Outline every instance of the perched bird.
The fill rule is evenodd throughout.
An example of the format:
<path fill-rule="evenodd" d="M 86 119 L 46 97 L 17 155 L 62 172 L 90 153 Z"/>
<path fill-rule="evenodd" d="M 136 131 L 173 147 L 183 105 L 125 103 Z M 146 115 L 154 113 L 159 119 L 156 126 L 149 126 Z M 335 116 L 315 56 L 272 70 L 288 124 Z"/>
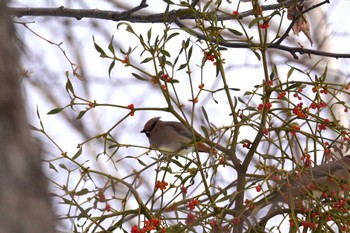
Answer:
<path fill-rule="evenodd" d="M 289 203 L 291 198 L 299 196 L 307 195 L 311 195 L 315 198 L 320 198 L 323 193 L 329 194 L 332 192 L 336 195 L 345 191 L 343 190 L 349 190 L 350 176 L 350 154 L 336 161 L 327 163 L 306 169 L 304 172 L 296 174 L 290 176 L 288 180 L 284 180 L 280 186 L 280 191 L 276 193 L 272 193 L 272 197 L 270 198 L 270 202 L 275 203 L 280 202 Z"/>
<path fill-rule="evenodd" d="M 183 125 L 182 123 L 173 121 L 161 121 L 159 117 L 154 117 L 146 122 L 144 129 L 140 132 L 145 134 L 148 138 L 150 144 L 152 148 L 156 149 L 165 154 L 170 154 L 185 155 L 193 151 L 193 136 L 190 130 Z M 199 152 L 203 152 L 210 153 L 210 147 L 202 142 L 197 142 L 196 145 Z"/>
<path fill-rule="evenodd" d="M 251 216 L 255 216 L 262 209 L 266 206 L 272 204 L 267 215 L 284 203 L 287 204 L 293 208 L 299 208 L 294 206 L 301 201 L 306 200 L 323 198 L 323 193 L 327 194 L 326 198 L 332 193 L 336 196 L 342 194 L 346 190 L 350 191 L 350 155 L 347 155 L 336 161 L 323 164 L 306 169 L 302 172 L 292 174 L 291 172 L 287 178 L 280 181 L 275 186 L 270 189 L 270 193 L 264 198 L 255 203 L 256 207 L 251 213 Z M 297 198 L 298 202 L 295 201 Z M 266 216 L 265 212 L 264 216 Z"/>

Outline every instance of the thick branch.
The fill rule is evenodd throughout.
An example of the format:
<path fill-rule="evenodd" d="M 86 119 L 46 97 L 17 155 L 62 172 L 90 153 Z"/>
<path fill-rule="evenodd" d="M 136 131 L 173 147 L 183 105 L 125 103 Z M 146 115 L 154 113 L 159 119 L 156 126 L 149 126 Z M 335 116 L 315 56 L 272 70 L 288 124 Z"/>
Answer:
<path fill-rule="evenodd" d="M 54 218 L 47 189 L 47 181 L 42 170 L 43 166 L 40 162 L 40 149 L 38 145 L 34 143 L 33 136 L 29 130 L 22 93 L 20 85 L 20 76 L 19 72 L 20 68 L 18 49 L 14 42 L 15 40 L 15 31 L 7 11 L 6 5 L 7 1 L 0 1 L 0 94 L 0 155 L 1 159 L 0 168 L 0 232 L 53 233 L 55 224 Z"/>
<path fill-rule="evenodd" d="M 29 16 L 43 16 L 62 17 L 75 18 L 79 20 L 86 18 L 99 19 L 116 21 L 125 20 L 132 22 L 145 23 L 152 23 L 163 22 L 163 13 L 142 15 L 143 14 L 132 14 L 135 12 L 135 8 L 134 8 L 125 12 L 94 9 L 72 9 L 61 6 L 57 8 L 10 8 L 11 15 L 18 17 Z M 173 15 L 177 11 L 171 11 Z M 141 8 L 148 7 L 146 5 Z"/>
<path fill-rule="evenodd" d="M 10 8 L 10 14 L 17 17 L 30 16 L 45 16 L 64 17 L 75 18 L 79 20 L 84 18 L 88 18 L 110 20 L 116 21 L 125 20 L 132 22 L 145 23 L 164 23 L 164 13 L 147 14 L 133 14 L 136 12 L 144 8 L 148 7 L 145 0 L 142 0 L 139 6 L 136 7 L 124 12 L 94 9 L 74 9 L 66 8 L 62 6 L 57 8 Z M 194 14 L 189 13 L 187 9 L 179 9 L 170 11 L 166 20 L 168 22 L 172 22 L 177 14 L 181 15 L 180 19 L 194 19 L 198 17 Z M 287 0 L 280 3 L 262 6 L 262 11 L 273 10 L 278 9 L 289 6 L 295 3 L 295 0 Z M 226 14 L 224 15 L 218 15 L 218 20 L 230 20 L 235 19 L 235 16 Z M 253 10 L 249 10 L 244 12 L 240 12 L 239 17 L 244 18 L 248 16 L 253 15 Z M 182 14 L 186 12 L 189 14 Z"/>
<path fill-rule="evenodd" d="M 164 23 L 164 13 L 150 14 L 145 15 L 139 14 L 133 14 L 144 8 L 148 7 L 145 0 L 142 0 L 139 6 L 124 12 L 93 9 L 70 9 L 62 6 L 58 8 L 10 8 L 10 13 L 14 16 L 18 17 L 29 16 L 44 16 L 65 17 L 69 17 L 78 19 L 89 18 L 109 20 L 115 21 L 126 20 L 131 22 L 148 23 Z M 296 53 L 314 55 L 337 58 L 350 58 L 350 54 L 334 53 L 298 47 L 291 47 L 280 44 L 281 40 L 273 44 L 269 45 L 269 48 L 280 49 L 291 53 L 294 58 L 298 59 Z M 180 10 L 174 10 L 170 11 L 166 20 L 168 22 L 175 22 L 181 28 L 186 27 L 181 22 L 182 19 L 194 19 L 199 16 L 192 14 L 183 14 L 183 12 L 189 12 L 182 9 Z M 295 0 L 288 0 L 281 3 L 262 6 L 262 11 L 277 9 L 295 4 Z M 234 48 L 250 48 L 249 43 L 235 42 L 230 42 L 220 41 L 219 44 L 223 46 Z M 217 20 L 230 20 L 234 19 L 234 15 L 220 15 Z M 244 12 L 240 12 L 239 17 L 244 18 L 253 14 L 252 9 Z M 202 34 L 196 33 L 197 38 L 205 40 L 206 39 Z M 177 17 L 177 15 L 181 15 L 181 17 Z M 287 37 L 285 33 L 284 38 Z"/>
<path fill-rule="evenodd" d="M 117 11 L 111 11 L 95 9 L 74 9 L 66 8 L 62 6 L 57 8 L 10 8 L 10 14 L 17 17 L 30 16 L 45 16 L 64 17 L 75 18 L 79 20 L 83 18 L 89 18 L 110 20 L 117 21 L 123 20 L 127 20 L 134 21 L 131 19 L 129 19 L 134 17 L 132 14 L 144 8 L 148 7 L 146 0 L 142 0 L 139 6 L 126 11 L 121 12 Z M 141 20 L 146 20 L 142 17 L 140 17 Z M 145 22 L 150 22 L 148 21 L 142 21 Z"/>

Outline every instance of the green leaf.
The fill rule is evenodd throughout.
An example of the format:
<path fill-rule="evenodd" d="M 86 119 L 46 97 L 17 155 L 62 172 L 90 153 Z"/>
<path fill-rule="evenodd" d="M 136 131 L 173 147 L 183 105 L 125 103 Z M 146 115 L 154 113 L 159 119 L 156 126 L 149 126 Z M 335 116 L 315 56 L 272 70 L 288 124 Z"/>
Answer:
<path fill-rule="evenodd" d="M 147 79 L 142 77 L 139 75 L 135 73 L 132 73 L 133 76 L 138 79 L 143 81 L 147 81 Z"/>
<path fill-rule="evenodd" d="M 276 76 L 278 79 L 278 71 L 276 65 L 277 64 L 273 64 L 273 67 L 270 75 L 270 79 L 273 80 Z"/>
<path fill-rule="evenodd" d="M 183 177 L 182 183 L 184 184 L 188 181 L 186 180 L 192 179 L 195 175 L 196 174 L 193 175 L 191 174 L 189 175 L 184 178 Z"/>
<path fill-rule="evenodd" d="M 205 119 L 208 124 L 209 124 L 209 120 L 208 115 L 204 107 L 202 105 L 202 111 Z"/>
<path fill-rule="evenodd" d="M 49 164 L 49 168 L 57 172 L 58 174 L 58 171 L 55 167 L 50 161 Z"/>
<path fill-rule="evenodd" d="M 159 62 L 161 67 L 164 67 L 166 63 L 166 57 L 164 56 L 159 56 Z"/>
<path fill-rule="evenodd" d="M 181 30 L 182 30 L 193 36 L 197 37 L 197 35 L 195 31 L 189 28 L 181 28 Z"/>
<path fill-rule="evenodd" d="M 83 188 L 83 189 L 75 193 L 76 196 L 81 196 L 89 193 L 89 190 L 85 188 Z"/>
<path fill-rule="evenodd" d="M 151 40 L 152 32 L 152 27 L 148 30 L 147 34 L 147 38 L 149 42 Z"/>
<path fill-rule="evenodd" d="M 189 45 L 190 41 L 189 37 L 186 41 L 184 39 L 182 42 L 182 47 L 183 49 L 187 49 Z"/>
<path fill-rule="evenodd" d="M 216 65 L 215 68 L 216 66 L 216 76 L 217 78 L 220 73 L 220 68 L 219 70 L 220 65 Z M 217 60 L 217 63 L 221 62 L 219 61 L 221 60 Z"/>
<path fill-rule="evenodd" d="M 41 132 L 42 131 L 38 128 L 37 128 L 34 126 L 30 124 L 29 125 L 30 129 L 32 130 Z"/>
<path fill-rule="evenodd" d="M 188 64 L 186 62 L 185 64 L 181 64 L 179 68 L 178 67 L 177 71 L 184 69 L 186 67 L 187 67 Z"/>
<path fill-rule="evenodd" d="M 151 57 L 147 57 L 149 58 L 145 58 L 141 63 L 142 65 L 142 63 L 146 63 L 153 60 L 153 58 Z"/>
<path fill-rule="evenodd" d="M 215 4 L 217 7 L 218 8 L 219 8 L 222 2 L 222 0 L 216 0 L 215 3 Z"/>
<path fill-rule="evenodd" d="M 184 178 L 180 175 L 176 175 L 175 173 L 174 178 L 175 178 L 180 180 L 181 182 L 181 184 L 183 184 L 182 179 Z"/>
<path fill-rule="evenodd" d="M 201 126 L 202 131 L 203 131 L 206 138 L 209 138 L 208 130 L 207 129 L 205 126 Z"/>
<path fill-rule="evenodd" d="M 260 62 L 261 58 L 261 57 L 259 53 L 252 49 L 253 53 L 254 53 Z"/>
<path fill-rule="evenodd" d="M 210 26 L 206 28 L 206 30 L 211 31 L 218 31 L 223 29 L 220 27 Z"/>
<path fill-rule="evenodd" d="M 124 215 L 126 218 L 126 216 L 128 217 L 130 216 L 126 214 L 121 216 L 120 215 L 121 219 L 117 222 L 116 222 L 111 226 L 108 228 L 106 232 L 117 232 L 115 231 L 118 227 L 118 232 L 120 232 L 120 230 L 123 230 L 123 233 L 129 233 L 129 232 L 122 228 L 123 229 L 120 229 L 123 223 L 125 223 Z M 73 232 L 77 232 L 79 231 L 75 231 Z"/>
<path fill-rule="evenodd" d="M 74 91 L 72 84 L 69 78 L 67 78 L 67 80 L 65 88 L 69 95 L 69 91 L 70 92 L 74 95 L 75 94 Z"/>
<path fill-rule="evenodd" d="M 276 15 L 281 16 L 281 12 L 279 10 L 275 10 L 270 16 L 270 21 L 272 18 L 273 17 Z"/>
<path fill-rule="evenodd" d="M 65 204 L 74 205 L 74 202 L 71 201 L 65 198 L 62 198 L 62 200 L 63 200 Z"/>
<path fill-rule="evenodd" d="M 159 52 L 168 57 L 171 57 L 170 53 L 168 51 L 164 50 L 159 50 Z"/>
<path fill-rule="evenodd" d="M 84 116 L 87 111 L 88 110 L 82 110 L 84 111 L 80 111 L 76 119 L 80 119 Z"/>
<path fill-rule="evenodd" d="M 244 104 L 246 104 L 246 103 L 242 98 L 238 97 L 238 101 Z"/>
<path fill-rule="evenodd" d="M 37 105 L 37 111 L 36 111 L 38 119 L 39 119 L 39 122 L 42 130 L 43 129 L 44 131 L 44 128 L 41 118 L 38 107 Z"/>
<path fill-rule="evenodd" d="M 141 44 L 143 47 L 147 47 L 147 46 L 145 42 L 142 35 L 140 33 L 139 38 L 139 40 Z M 145 49 L 145 51 L 146 51 L 146 50 Z M 142 51 L 142 53 L 143 53 L 143 52 Z"/>
<path fill-rule="evenodd" d="M 291 67 L 288 72 L 287 75 L 287 79 L 291 76 L 294 70 L 294 69 L 295 68 Z"/>
<path fill-rule="evenodd" d="M 183 168 L 184 167 L 182 163 L 180 163 L 177 159 L 173 159 L 172 157 L 171 162 L 177 165 L 178 167 Z"/>
<path fill-rule="evenodd" d="M 227 30 L 233 34 L 238 36 L 242 36 L 244 34 L 234 29 L 227 28 Z"/>
<path fill-rule="evenodd" d="M 49 196 L 52 197 L 58 197 L 59 195 L 55 193 L 49 192 Z"/>
<path fill-rule="evenodd" d="M 174 33 L 173 33 L 169 35 L 166 41 L 167 42 L 173 38 L 174 37 L 180 34 L 181 33 L 176 33 L 178 32 Z"/>
<path fill-rule="evenodd" d="M 114 36 L 112 35 L 108 48 L 110 52 L 111 51 L 114 56 L 115 54 L 115 52 L 113 44 L 113 40 Z"/>
<path fill-rule="evenodd" d="M 83 210 L 85 211 L 81 211 L 77 218 L 77 220 L 80 220 L 82 218 L 87 218 L 92 217 L 87 213 L 94 207 L 90 207 L 86 209 Z M 76 230 L 72 231 L 74 232 L 78 232 L 77 228 Z"/>
<path fill-rule="evenodd" d="M 165 171 L 169 173 L 172 173 L 172 171 L 171 167 L 167 166 L 168 167 L 163 166 L 159 168 L 161 169 L 159 170 Z"/>
<path fill-rule="evenodd" d="M 188 59 L 189 61 L 192 55 L 193 50 L 193 46 L 191 46 L 188 53 Z"/>
<path fill-rule="evenodd" d="M 129 24 L 125 22 L 120 22 L 122 23 L 118 23 L 117 28 L 118 30 L 120 26 L 125 25 L 126 27 L 126 31 L 127 31 L 135 35 L 136 35 L 130 24 Z"/>
<path fill-rule="evenodd" d="M 174 66 L 174 68 L 177 63 L 179 58 L 179 54 L 178 56 L 175 57 L 177 58 L 175 58 L 173 66 Z"/>
<path fill-rule="evenodd" d="M 175 67 L 174 66 L 170 61 L 166 60 L 165 63 L 167 65 L 171 67 Z"/>
<path fill-rule="evenodd" d="M 286 89 L 289 90 L 297 88 L 301 86 L 302 84 L 302 82 L 295 82 L 295 83 L 289 86 L 288 85 Z"/>
<path fill-rule="evenodd" d="M 167 20 L 168 22 L 169 8 L 170 4 L 168 3 L 164 13 L 163 16 L 163 23 L 166 24 Z"/>
<path fill-rule="evenodd" d="M 176 79 L 173 79 L 165 81 L 168 83 L 173 83 L 171 84 L 178 83 L 180 82 Z"/>
<path fill-rule="evenodd" d="M 218 51 L 224 51 L 228 50 L 228 48 L 222 47 L 218 47 Z"/>
<path fill-rule="evenodd" d="M 211 96 L 213 100 L 217 105 L 218 103 L 218 102 L 214 97 L 214 93 L 211 93 Z"/>
<path fill-rule="evenodd" d="M 175 17 L 180 18 L 183 16 L 193 14 L 193 10 L 192 10 L 188 8 L 186 9 L 182 9 L 177 11 L 175 15 Z"/>
<path fill-rule="evenodd" d="M 328 67 L 326 64 L 326 66 L 323 73 L 321 77 L 322 77 L 322 82 L 324 82 L 326 80 L 328 71 Z"/>
<path fill-rule="evenodd" d="M 212 1 L 208 1 L 203 8 L 202 12 L 206 12 L 209 7 L 210 5 L 211 7 Z"/>
<path fill-rule="evenodd" d="M 50 110 L 47 114 L 49 115 L 56 114 L 62 111 L 64 108 L 57 108 Z"/>
<path fill-rule="evenodd" d="M 140 164 L 145 167 L 147 166 L 143 161 L 137 158 L 137 160 L 139 163 Z"/>
<path fill-rule="evenodd" d="M 80 147 L 78 151 L 76 153 L 72 158 L 74 160 L 79 157 L 82 153 L 82 147 Z"/>
<path fill-rule="evenodd" d="M 95 49 L 100 53 L 100 56 L 105 57 L 106 57 L 106 53 L 104 51 L 100 46 L 96 44 L 94 37 L 93 36 L 93 41 Z"/>
<path fill-rule="evenodd" d="M 68 172 L 68 168 L 62 163 L 60 163 L 59 166 L 60 167 L 63 169 L 67 170 Z"/>
<path fill-rule="evenodd" d="M 110 79 L 111 77 L 111 72 L 115 65 L 115 60 L 113 60 L 110 65 L 108 70 L 109 76 Z"/>
<path fill-rule="evenodd" d="M 245 110 L 251 111 L 255 111 L 258 109 L 255 107 L 247 106 Z"/>
<path fill-rule="evenodd" d="M 218 20 L 218 17 L 216 13 L 214 12 L 216 11 L 211 11 L 206 13 L 208 14 L 206 15 L 209 20 L 215 22 L 219 21 Z M 214 29 L 215 31 L 218 30 L 222 30 L 222 28 L 218 27 L 210 26 L 218 29 Z"/>
<path fill-rule="evenodd" d="M 231 195 L 227 195 L 227 190 L 225 189 L 221 189 L 221 190 L 223 194 L 222 198 L 217 199 L 217 203 L 225 202 L 226 201 L 230 199 L 231 197 L 232 199 Z"/>
<path fill-rule="evenodd" d="M 254 19 L 249 23 L 248 27 L 250 28 L 254 26 L 254 24 L 257 24 L 260 20 L 264 19 L 262 17 L 258 17 Z"/>

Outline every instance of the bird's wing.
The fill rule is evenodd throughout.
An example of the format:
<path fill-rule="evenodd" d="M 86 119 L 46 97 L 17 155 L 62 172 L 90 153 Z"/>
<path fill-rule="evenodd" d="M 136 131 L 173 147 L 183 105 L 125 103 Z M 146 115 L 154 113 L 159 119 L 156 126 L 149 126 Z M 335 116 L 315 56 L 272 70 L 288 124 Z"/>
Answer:
<path fill-rule="evenodd" d="M 315 179 L 319 179 L 324 177 L 327 178 L 331 176 L 332 176 L 337 179 L 341 179 L 343 177 L 341 177 L 344 172 L 346 169 L 344 165 L 342 165 L 338 160 L 337 162 L 333 162 L 325 164 L 320 165 L 315 167 L 310 170 L 312 170 L 312 174 Z"/>
<path fill-rule="evenodd" d="M 192 134 L 182 123 L 173 121 L 168 121 L 170 122 L 166 122 L 166 126 L 173 128 L 176 132 L 185 137 L 192 139 Z"/>

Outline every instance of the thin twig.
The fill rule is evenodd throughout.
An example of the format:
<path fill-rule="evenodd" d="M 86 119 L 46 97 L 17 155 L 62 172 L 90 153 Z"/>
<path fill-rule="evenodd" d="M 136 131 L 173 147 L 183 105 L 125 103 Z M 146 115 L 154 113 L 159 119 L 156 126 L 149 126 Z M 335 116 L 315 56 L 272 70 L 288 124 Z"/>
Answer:
<path fill-rule="evenodd" d="M 61 46 L 64 43 L 56 43 L 45 38 L 34 31 L 25 23 L 19 22 L 15 22 L 15 23 L 23 25 L 26 28 L 32 33 L 36 36 L 50 44 L 53 45 L 57 46 L 59 49 L 63 54 L 66 59 L 70 64 L 72 71 L 73 75 L 79 79 L 79 80 L 84 81 L 85 79 L 79 72 L 78 74 L 79 66 L 72 62 L 72 61 L 68 56 L 66 52 Z"/>

